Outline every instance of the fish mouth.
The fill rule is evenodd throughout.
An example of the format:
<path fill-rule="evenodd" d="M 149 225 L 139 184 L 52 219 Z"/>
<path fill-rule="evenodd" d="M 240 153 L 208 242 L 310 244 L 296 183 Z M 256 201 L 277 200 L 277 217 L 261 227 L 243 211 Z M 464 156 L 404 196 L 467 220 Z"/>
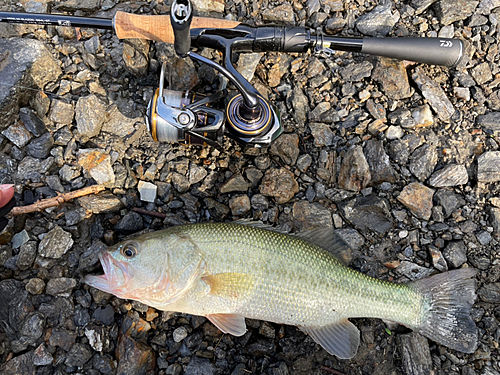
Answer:
<path fill-rule="evenodd" d="M 117 295 L 121 294 L 129 279 L 127 272 L 127 267 L 119 262 L 115 262 L 109 252 L 105 251 L 98 254 L 104 273 L 103 275 L 85 275 L 84 282 L 88 285 L 105 292 Z"/>

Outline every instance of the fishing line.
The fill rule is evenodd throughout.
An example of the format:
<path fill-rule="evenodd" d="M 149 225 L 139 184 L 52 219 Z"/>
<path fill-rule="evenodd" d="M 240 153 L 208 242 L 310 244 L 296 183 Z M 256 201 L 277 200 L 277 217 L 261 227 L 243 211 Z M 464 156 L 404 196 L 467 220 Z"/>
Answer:
<path fill-rule="evenodd" d="M 41 89 L 33 88 L 25 86 L 14 84 L 9 84 L 0 82 L 0 86 L 1 85 L 9 87 L 17 88 L 34 91 L 43 93 L 46 95 L 51 99 L 56 98 L 56 99 L 60 99 L 66 101 L 71 101 L 77 103 L 78 99 L 71 98 L 59 95 L 59 94 L 52 93 L 45 91 Z M 76 95 L 71 95 L 74 96 Z"/>

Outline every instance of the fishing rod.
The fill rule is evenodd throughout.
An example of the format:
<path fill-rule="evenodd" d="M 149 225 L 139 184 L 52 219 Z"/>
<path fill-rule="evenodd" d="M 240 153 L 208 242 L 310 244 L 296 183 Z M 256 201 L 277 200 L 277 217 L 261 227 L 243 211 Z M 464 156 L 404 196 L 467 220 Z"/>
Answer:
<path fill-rule="evenodd" d="M 209 96 L 188 92 L 175 91 L 165 86 L 168 75 L 166 63 L 162 66 L 159 86 L 148 106 L 146 120 L 150 133 L 155 141 L 190 144 L 208 144 L 219 147 L 223 136 L 227 135 L 242 144 L 260 147 L 268 145 L 283 132 L 279 111 L 261 95 L 236 69 L 233 65 L 238 53 L 259 52 L 286 52 L 303 53 L 311 51 L 328 55 L 337 50 L 412 61 L 420 63 L 453 67 L 459 64 L 465 56 L 464 42 L 458 39 L 406 37 L 386 38 L 362 38 L 326 36 L 318 29 L 294 26 L 250 26 L 234 21 L 193 16 L 193 7 L 190 0 L 173 0 L 169 15 L 137 15 L 118 11 L 112 19 L 29 13 L 0 12 L 0 22 L 90 28 L 114 30 L 119 39 L 138 38 L 169 43 L 173 43 L 177 54 L 209 65 L 220 73 L 240 92 L 230 99 L 224 111 L 215 107 L 228 94 L 225 89 Z M 216 49 L 223 53 L 223 65 L 219 64 L 192 51 L 190 49 L 201 47 Z"/>

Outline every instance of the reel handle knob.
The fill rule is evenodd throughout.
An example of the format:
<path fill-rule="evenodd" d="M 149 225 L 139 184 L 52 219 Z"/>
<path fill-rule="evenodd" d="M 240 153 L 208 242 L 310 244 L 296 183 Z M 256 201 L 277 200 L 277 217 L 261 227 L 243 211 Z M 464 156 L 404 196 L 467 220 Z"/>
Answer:
<path fill-rule="evenodd" d="M 174 0 L 170 9 L 170 18 L 174 36 L 174 48 L 177 54 L 181 57 L 185 57 L 189 51 L 191 46 L 190 27 L 193 16 L 193 8 L 190 0 Z"/>

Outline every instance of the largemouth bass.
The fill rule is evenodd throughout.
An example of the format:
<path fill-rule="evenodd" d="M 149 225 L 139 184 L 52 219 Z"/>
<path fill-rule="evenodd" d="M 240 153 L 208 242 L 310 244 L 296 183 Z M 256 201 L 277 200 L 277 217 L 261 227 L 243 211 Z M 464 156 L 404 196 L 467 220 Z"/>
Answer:
<path fill-rule="evenodd" d="M 246 332 L 245 317 L 297 326 L 309 335 L 329 353 L 344 359 L 352 358 L 356 353 L 359 343 L 359 331 L 347 318 L 379 318 L 399 323 L 419 332 L 437 342 L 455 350 L 470 353 L 477 347 L 477 329 L 469 314 L 475 298 L 475 270 L 468 268 L 451 271 L 407 284 L 397 284 L 375 279 L 347 267 L 334 254 L 343 254 L 348 247 L 333 230 L 314 230 L 300 236 L 293 236 L 248 225 L 229 223 L 202 223 L 179 226 L 145 234 L 110 247 L 99 254 L 105 275 L 84 277 L 89 285 L 122 298 L 136 300 L 161 310 L 205 316 L 223 332 L 238 336 Z"/>

